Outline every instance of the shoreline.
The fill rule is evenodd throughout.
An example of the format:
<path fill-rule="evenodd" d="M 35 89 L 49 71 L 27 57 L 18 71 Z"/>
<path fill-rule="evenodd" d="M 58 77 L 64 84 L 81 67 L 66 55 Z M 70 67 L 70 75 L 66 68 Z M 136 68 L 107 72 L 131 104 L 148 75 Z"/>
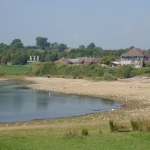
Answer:
<path fill-rule="evenodd" d="M 98 97 L 108 99 L 115 101 L 122 102 L 123 106 L 123 108 L 115 110 L 112 110 L 104 112 L 97 112 L 93 114 L 90 114 L 93 116 L 97 116 L 97 118 L 102 118 L 98 121 L 104 122 L 103 123 L 107 121 L 112 118 L 116 120 L 126 121 L 130 121 L 131 118 L 138 117 L 150 117 L 150 91 L 149 93 L 150 85 L 150 79 L 145 77 L 138 77 L 127 79 L 123 79 L 115 81 L 100 81 L 98 82 L 90 81 L 82 79 L 72 79 L 58 78 L 36 77 L 25 77 L 23 81 L 27 82 L 27 87 L 32 88 L 30 89 L 58 92 L 73 94 L 84 95 Z M 0 129 L 8 129 L 14 128 L 12 129 L 19 128 L 24 128 L 28 127 L 29 128 L 44 127 L 56 125 L 56 120 L 62 120 L 62 118 L 57 119 L 49 119 L 35 120 L 19 122 L 5 123 L 0 123 Z M 88 121 L 83 124 L 96 124 L 100 122 L 95 121 L 97 120 L 91 122 L 91 118 Z M 65 126 L 67 125 L 63 122 L 59 122 L 59 125 L 57 123 L 57 126 Z M 86 116 L 84 116 L 70 117 L 73 118 L 84 118 L 90 115 L 84 115 Z M 2 78 L 4 79 L 0 78 L 0 81 L 4 81 L 8 79 Z M 72 126 L 72 125 L 71 121 L 70 124 L 68 121 L 67 126 Z M 63 118 L 65 120 L 69 120 L 69 118 Z M 75 123 L 77 125 L 82 123 L 78 122 L 78 123 L 79 124 Z M 37 123 L 38 121 L 38 125 L 37 127 Z M 48 122 L 46 123 L 43 122 Z"/>

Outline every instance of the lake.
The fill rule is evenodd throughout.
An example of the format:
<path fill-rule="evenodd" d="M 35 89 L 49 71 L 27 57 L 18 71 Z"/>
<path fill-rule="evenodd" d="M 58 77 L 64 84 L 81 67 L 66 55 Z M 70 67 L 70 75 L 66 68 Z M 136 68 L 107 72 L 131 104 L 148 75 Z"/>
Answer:
<path fill-rule="evenodd" d="M 55 92 L 51 92 L 41 91 L 34 90 L 27 88 L 25 83 L 22 81 L 5 81 L 0 83 L 0 122 L 6 122 L 27 121 L 37 119 L 47 119 L 56 118 L 67 117 L 83 115 L 104 111 L 106 111 L 122 107 L 122 103 L 116 102 L 115 101 L 98 98 L 87 96 L 83 96 L 71 94 L 66 94 Z"/>

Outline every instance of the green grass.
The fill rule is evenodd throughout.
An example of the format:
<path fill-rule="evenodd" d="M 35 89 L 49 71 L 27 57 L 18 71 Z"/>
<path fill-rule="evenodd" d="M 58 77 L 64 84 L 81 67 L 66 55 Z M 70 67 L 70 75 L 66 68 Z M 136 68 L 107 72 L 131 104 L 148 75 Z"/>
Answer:
<path fill-rule="evenodd" d="M 0 131 L 0 150 L 53 150 L 100 150 L 98 149 L 105 150 L 107 149 L 112 150 L 118 150 L 122 149 L 127 150 L 131 149 L 132 150 L 146 150 L 150 149 L 150 132 L 130 132 L 116 133 L 108 131 L 101 134 L 97 130 L 96 132 L 91 129 L 91 131 L 89 128 L 89 135 L 87 136 L 83 136 L 81 135 L 81 131 L 79 128 L 75 130 L 79 132 L 78 136 L 67 136 L 65 135 L 66 129 L 60 128 L 59 129 L 55 128 L 44 128 L 39 129 L 32 129 L 10 130 L 6 130 Z"/>
<path fill-rule="evenodd" d="M 0 68 L 0 72 L 4 74 L 5 75 L 22 75 L 26 74 L 26 73 L 31 71 L 32 67 L 24 66 L 1 66 Z"/>
<path fill-rule="evenodd" d="M 31 71 L 33 67 L 37 65 L 38 64 L 40 63 L 38 62 L 34 62 L 32 63 L 28 63 L 25 65 L 20 66 L 22 65 L 1 65 L 0 68 L 0 73 L 3 73 L 5 75 L 25 75 Z"/>
<path fill-rule="evenodd" d="M 23 66 L 29 67 L 33 67 L 41 63 L 39 62 L 29 62 L 25 65 Z"/>

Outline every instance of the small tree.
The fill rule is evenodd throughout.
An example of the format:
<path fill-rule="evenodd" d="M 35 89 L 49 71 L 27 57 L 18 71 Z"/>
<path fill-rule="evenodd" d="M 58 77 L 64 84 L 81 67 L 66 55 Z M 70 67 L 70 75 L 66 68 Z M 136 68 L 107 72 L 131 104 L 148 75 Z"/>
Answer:
<path fill-rule="evenodd" d="M 7 63 L 9 59 L 7 56 L 3 56 L 1 60 L 1 63 L 6 64 L 7 64 Z"/>
<path fill-rule="evenodd" d="M 115 60 L 115 57 L 113 56 L 104 56 L 101 60 L 101 64 L 105 64 L 105 65 L 109 66 L 111 62 Z"/>

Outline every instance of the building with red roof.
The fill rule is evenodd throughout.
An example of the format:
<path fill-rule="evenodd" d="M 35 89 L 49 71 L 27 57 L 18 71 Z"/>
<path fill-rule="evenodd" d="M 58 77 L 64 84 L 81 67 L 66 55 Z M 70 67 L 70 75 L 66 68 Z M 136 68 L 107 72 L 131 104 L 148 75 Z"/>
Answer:
<path fill-rule="evenodd" d="M 121 61 L 121 66 L 124 65 L 130 64 L 131 65 L 136 68 L 144 67 L 146 64 L 150 62 L 150 54 L 148 52 L 138 48 L 134 48 L 130 50 L 124 54 L 123 53 L 120 57 L 121 59 L 120 63 Z"/>

